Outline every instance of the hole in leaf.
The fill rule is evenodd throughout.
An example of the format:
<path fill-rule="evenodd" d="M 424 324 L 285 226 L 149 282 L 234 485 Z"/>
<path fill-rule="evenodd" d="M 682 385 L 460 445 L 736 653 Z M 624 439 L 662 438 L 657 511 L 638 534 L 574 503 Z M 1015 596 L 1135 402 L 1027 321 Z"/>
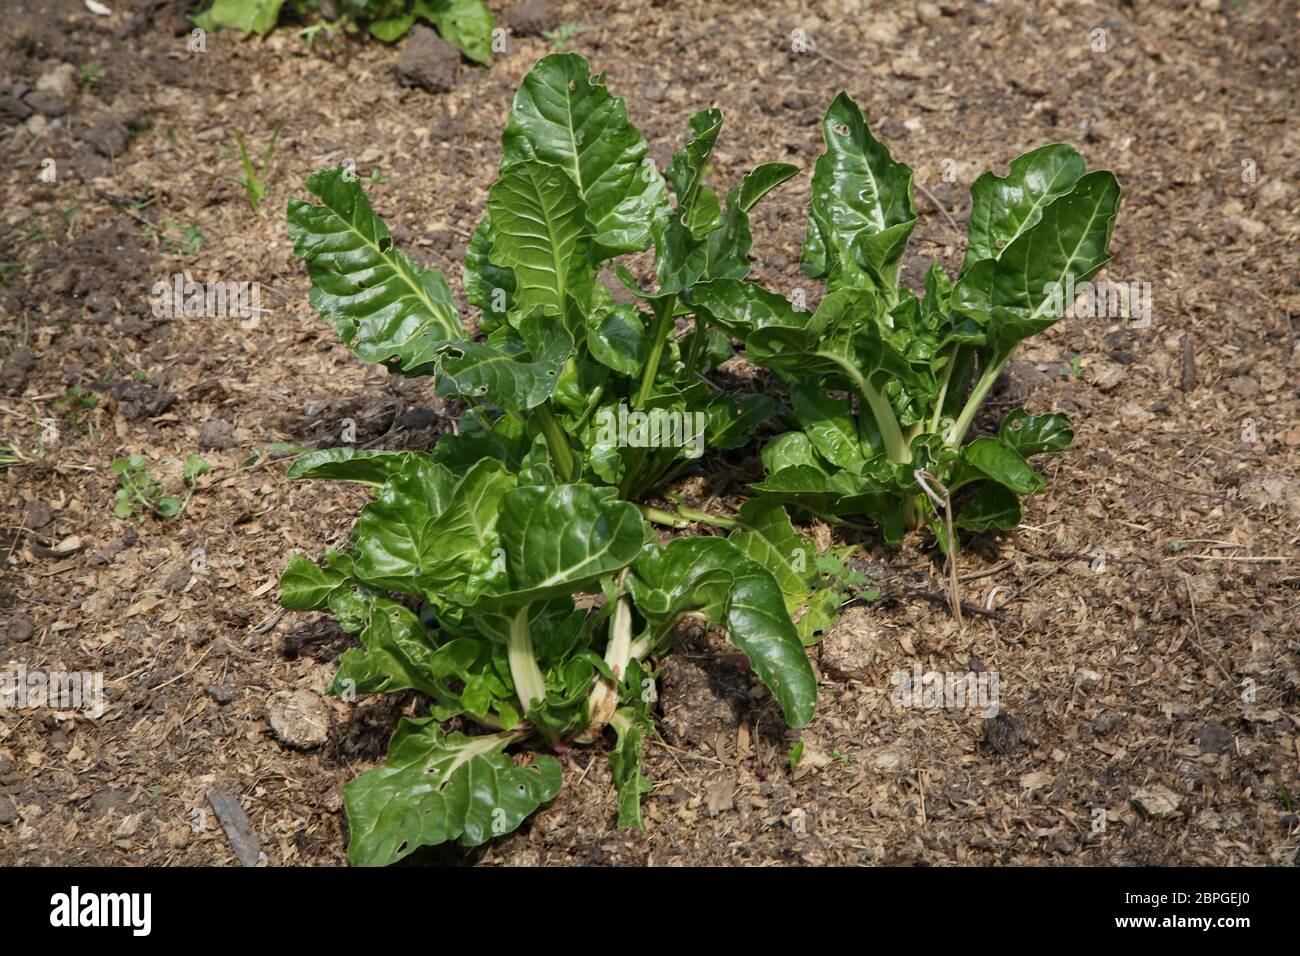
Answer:
<path fill-rule="evenodd" d="M 849 127 L 844 124 L 836 124 L 832 126 L 832 131 L 841 136 L 847 136 L 849 133 Z"/>
<path fill-rule="evenodd" d="M 393 245 L 391 237 L 381 237 L 378 243 L 378 248 L 381 253 L 386 253 L 392 249 Z"/>

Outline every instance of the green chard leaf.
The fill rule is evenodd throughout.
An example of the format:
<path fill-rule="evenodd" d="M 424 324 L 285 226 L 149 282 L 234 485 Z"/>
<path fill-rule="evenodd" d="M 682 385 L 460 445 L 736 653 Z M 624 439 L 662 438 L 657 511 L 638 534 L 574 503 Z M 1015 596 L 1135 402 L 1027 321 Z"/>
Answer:
<path fill-rule="evenodd" d="M 1055 452 L 1063 450 L 1071 444 L 1074 438 L 1074 431 L 1068 416 L 1063 413 L 1031 415 L 1022 408 L 1016 408 L 1006 416 L 999 429 L 999 439 L 1026 457 L 1045 452 Z"/>
<path fill-rule="evenodd" d="M 860 109 L 846 93 L 840 93 L 830 105 L 822 123 L 826 150 L 816 161 L 812 178 L 812 200 L 802 256 L 803 267 L 810 276 L 827 278 L 830 291 L 842 285 L 868 285 L 891 299 L 896 293 L 898 265 L 917 218 L 912 192 L 912 169 L 892 159 L 887 149 L 872 136 Z"/>
<path fill-rule="evenodd" d="M 591 253 L 592 231 L 585 204 L 575 182 L 559 167 L 537 162 L 518 162 L 503 169 L 499 180 L 489 191 L 488 205 L 492 243 L 488 256 L 492 264 L 510 269 L 515 276 L 514 310 L 527 315 L 536 305 L 553 314 L 564 313 L 567 293 L 584 299 L 590 292 L 595 273 Z"/>
<path fill-rule="evenodd" d="M 595 262 L 648 247 L 651 222 L 668 207 L 663 179 L 646 158 L 648 147 L 643 135 L 629 122 L 625 100 L 607 93 L 603 74 L 591 77 L 587 60 L 578 54 L 552 54 L 537 61 L 518 89 L 502 139 L 502 168 L 518 163 L 544 163 L 560 168 L 573 182 L 592 226 Z"/>
<path fill-rule="evenodd" d="M 306 453 L 294 459 L 285 476 L 290 479 L 323 479 L 353 482 L 376 486 L 384 484 L 392 475 L 402 470 L 418 453 L 343 447 Z"/>
<path fill-rule="evenodd" d="M 955 286 L 951 302 L 953 310 L 964 313 L 985 328 L 987 341 L 996 356 L 1008 356 L 1019 342 L 1059 321 L 1067 288 L 1091 278 L 1109 259 L 1109 241 L 1122 192 L 1112 172 L 1100 170 L 1080 177 L 1071 191 L 1048 204 L 1037 223 L 1023 230 L 995 259 L 983 259 L 972 265 Z"/>
<path fill-rule="evenodd" d="M 494 21 L 490 8 L 481 0 L 415 0 L 413 12 L 436 26 L 441 36 L 474 62 L 486 66 L 492 63 L 491 47 L 493 36 Z"/>
<path fill-rule="evenodd" d="M 386 762 L 343 786 L 350 835 L 349 860 L 354 866 L 387 866 L 421 847 L 456 841 L 469 848 L 515 830 L 525 818 L 557 794 L 563 781 L 560 765 L 552 756 L 535 755 L 528 766 L 517 765 L 503 750 L 515 739 L 510 733 L 470 737 L 457 733 L 444 734 L 433 718 L 402 718 L 390 741 Z"/>
<path fill-rule="evenodd" d="M 691 611 L 702 613 L 711 624 L 726 628 L 733 643 L 748 657 L 755 672 L 776 697 L 791 727 L 803 726 L 811 719 L 816 703 L 816 680 L 785 605 L 782 591 L 767 569 L 744 555 L 731 541 L 710 537 L 676 538 L 664 547 L 647 546 L 634 563 L 628 586 L 636 607 L 651 627 L 652 647 L 671 639 L 678 620 Z"/>
<path fill-rule="evenodd" d="M 1028 152 L 1014 160 L 1006 177 L 997 177 L 991 171 L 982 174 L 971 187 L 972 209 L 968 225 L 968 247 L 961 271 L 965 273 L 977 260 L 998 258 L 1006 247 L 1024 231 L 1038 223 L 1046 206 L 1071 190 L 1086 171 L 1083 159 L 1074 148 L 1061 144 L 1051 144 Z"/>
<path fill-rule="evenodd" d="M 466 337 L 443 274 L 433 269 L 421 269 L 394 246 L 389 230 L 373 212 L 355 175 L 340 167 L 316 173 L 307 180 L 307 188 L 322 201 L 318 205 L 291 198 L 288 213 L 288 230 L 296 254 L 307 263 L 312 282 L 310 300 L 356 355 L 364 360 L 386 364 L 395 371 L 411 374 L 427 373 L 439 347 Z"/>

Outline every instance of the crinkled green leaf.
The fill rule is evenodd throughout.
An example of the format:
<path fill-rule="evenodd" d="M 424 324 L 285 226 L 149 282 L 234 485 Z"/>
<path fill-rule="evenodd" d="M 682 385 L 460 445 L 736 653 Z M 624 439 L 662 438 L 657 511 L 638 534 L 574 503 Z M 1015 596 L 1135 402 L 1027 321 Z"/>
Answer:
<path fill-rule="evenodd" d="M 1055 324 L 1065 305 L 1062 291 L 1071 280 L 1076 284 L 1091 278 L 1110 258 L 1108 246 L 1122 191 L 1110 171 L 1099 171 L 1083 175 L 1069 193 L 1054 200 L 1044 209 L 1038 223 L 1023 230 L 1004 250 L 998 259 L 983 259 L 971 266 L 953 289 L 952 308 L 967 315 L 986 329 L 987 341 L 997 355 L 1008 356 L 1020 341 Z"/>
<path fill-rule="evenodd" d="M 708 234 L 723 225 L 720 207 L 716 195 L 702 185 L 705 168 L 722 125 L 722 114 L 715 108 L 694 113 L 689 122 L 691 137 L 675 154 L 665 174 L 676 194 L 676 206 L 671 212 L 661 211 L 652 227 L 656 253 L 656 265 L 661 294 L 678 293 L 694 284 L 705 274 L 709 261 Z"/>
<path fill-rule="evenodd" d="M 325 607 L 331 595 L 351 579 L 352 573 L 351 561 L 345 556 L 331 550 L 326 556 L 325 565 L 320 566 L 301 555 L 294 556 L 280 577 L 281 605 L 290 610 L 315 610 Z"/>
<path fill-rule="evenodd" d="M 560 764 L 552 757 L 536 754 L 528 766 L 519 766 L 503 751 L 513 738 L 508 734 L 467 737 L 458 733 L 444 735 L 433 718 L 414 719 L 403 717 L 391 739 L 386 762 L 343 786 L 350 835 L 349 860 L 355 866 L 386 866 L 402 858 L 419 847 L 436 845 L 454 840 L 470 848 L 512 831 L 542 804 L 554 798 L 563 782 Z"/>
<path fill-rule="evenodd" d="M 552 394 L 558 381 L 561 364 L 548 361 L 529 362 L 520 342 L 515 348 L 509 345 L 464 341 L 448 347 L 440 353 L 437 365 L 439 372 L 438 392 L 443 395 L 458 395 L 470 398 L 482 398 L 502 407 L 520 411 L 536 407 Z"/>
<path fill-rule="evenodd" d="M 865 462 L 864 449 L 858 439 L 858 428 L 848 401 L 830 397 L 819 389 L 805 386 L 793 388 L 791 395 L 795 415 L 811 443 L 825 460 L 841 468 L 857 469 Z"/>
<path fill-rule="evenodd" d="M 488 211 L 491 222 L 490 262 L 512 270 L 515 278 L 514 308 L 525 315 L 538 305 L 555 314 L 563 314 L 566 294 L 585 298 L 595 277 L 591 256 L 591 227 L 579 188 L 560 167 L 536 162 L 518 162 L 502 170 L 500 180 L 489 190 Z"/>
<path fill-rule="evenodd" d="M 389 230 L 373 212 L 355 175 L 338 166 L 310 176 L 306 187 L 322 201 L 318 205 L 291 198 L 288 211 L 288 230 L 296 254 L 306 262 L 313 283 L 309 299 L 357 356 L 367 361 L 385 363 L 399 372 L 425 373 L 441 345 L 465 337 L 446 279 L 436 269 L 421 269 L 394 246 Z"/>
<path fill-rule="evenodd" d="M 1074 431 L 1069 417 L 1063 413 L 1031 415 L 1022 408 L 1016 408 L 1006 416 L 999 429 L 999 439 L 1026 457 L 1039 453 L 1061 451 L 1070 445 L 1074 438 Z"/>
<path fill-rule="evenodd" d="M 602 576 L 622 569 L 634 559 L 644 543 L 646 531 L 640 512 L 634 505 L 618 501 L 616 491 L 578 483 L 545 487 L 521 487 L 499 499 L 497 528 L 502 549 L 505 579 L 481 600 L 481 606 L 502 610 L 583 590 Z"/>
<path fill-rule="evenodd" d="M 1045 487 L 1045 480 L 1025 460 L 1019 451 L 998 438 L 983 437 L 975 440 L 964 446 L 961 451 L 961 461 L 982 475 L 1021 495 L 1037 493 Z"/>
<path fill-rule="evenodd" d="M 1005 531 L 1012 531 L 1019 525 L 1022 515 L 1022 508 L 1017 494 L 998 482 L 989 481 L 980 485 L 972 499 L 962 507 L 954 522 L 955 527 L 976 533 L 981 533 L 993 528 Z"/>
<path fill-rule="evenodd" d="M 576 186 L 592 226 L 597 260 L 644 249 L 650 243 L 650 222 L 668 206 L 663 179 L 646 159 L 647 145 L 641 133 L 629 122 L 625 100 L 608 93 L 603 74 L 591 77 L 586 58 L 572 53 L 546 55 L 534 65 L 518 88 L 502 140 L 502 165 L 539 161 L 561 168 Z"/>
<path fill-rule="evenodd" d="M 496 459 L 484 459 L 457 480 L 445 467 L 416 458 L 378 490 L 374 500 L 366 505 L 353 530 L 357 577 L 372 585 L 419 596 L 435 588 L 459 584 L 472 575 L 488 575 L 491 568 L 490 548 L 500 497 L 514 487 L 515 479 Z"/>
<path fill-rule="evenodd" d="M 812 177 L 810 210 L 801 263 L 811 277 L 828 277 L 828 288 L 868 283 L 889 297 L 897 287 L 897 267 L 917 218 L 912 193 L 912 171 L 907 165 L 893 160 L 887 149 L 872 136 L 860 109 L 846 93 L 840 93 L 828 108 L 822 124 L 826 151 L 817 159 Z"/>
<path fill-rule="evenodd" d="M 807 466 L 825 474 L 825 463 L 820 460 L 808 435 L 801 431 L 794 431 L 784 433 L 774 438 L 765 445 L 760 454 L 765 470 L 770 474 L 789 467 L 800 466 Z"/>
<path fill-rule="evenodd" d="M 720 393 L 706 406 L 707 423 L 704 441 L 706 447 L 712 449 L 731 449 L 740 448 L 747 444 L 759 426 L 774 414 L 775 404 L 769 396 L 758 393 L 749 393 L 738 395 Z"/>
<path fill-rule="evenodd" d="M 772 325 L 784 328 L 797 328 L 811 321 L 812 313 L 798 311 L 781 295 L 768 291 L 755 283 L 729 278 L 718 278 L 692 286 L 685 297 L 698 314 L 704 314 L 710 322 L 738 338 L 745 339 L 756 330 Z"/>
<path fill-rule="evenodd" d="M 637 609 L 650 625 L 655 645 L 670 637 L 677 621 L 688 612 L 701 612 L 713 624 L 727 628 L 731 641 L 748 657 L 754 670 L 776 697 L 790 726 L 799 727 L 811 720 L 816 705 L 816 681 L 778 585 L 769 572 L 725 539 L 710 537 L 676 538 L 665 547 L 647 546 L 635 562 L 627 584 Z"/>
<path fill-rule="evenodd" d="M 981 259 L 998 258 L 1007 245 L 1039 221 L 1046 206 L 1072 189 L 1086 171 L 1083 159 L 1072 147 L 1062 144 L 1052 144 L 1035 149 L 1013 160 L 1007 177 L 998 177 L 991 172 L 984 172 L 971 186 L 972 208 L 968 224 L 968 243 L 962 272 Z"/>
<path fill-rule="evenodd" d="M 643 368 L 647 359 L 649 346 L 646 320 L 634 305 L 621 304 L 598 312 L 590 320 L 587 331 L 587 345 L 594 358 L 605 366 L 625 375 L 634 375 Z"/>
<path fill-rule="evenodd" d="M 485 213 L 476 227 L 467 248 L 464 272 L 464 288 L 467 301 L 484 312 L 479 322 L 479 331 L 489 333 L 504 323 L 512 305 L 516 286 L 514 274 L 509 269 L 493 264 L 491 260 L 492 228 L 490 216 Z"/>
<path fill-rule="evenodd" d="M 322 479 L 354 482 L 371 485 L 381 485 L 402 468 L 418 453 L 347 447 L 339 447 L 306 453 L 294 459 L 286 473 L 288 479 Z"/>
<path fill-rule="evenodd" d="M 643 706 L 620 708 L 616 713 L 612 725 L 616 731 L 617 741 L 609 756 L 610 769 L 618 794 L 617 826 L 644 829 L 641 811 L 641 799 L 652 791 L 650 780 L 642 771 L 645 738 L 652 728 Z M 629 676 L 642 674 L 638 661 L 631 661 Z"/>

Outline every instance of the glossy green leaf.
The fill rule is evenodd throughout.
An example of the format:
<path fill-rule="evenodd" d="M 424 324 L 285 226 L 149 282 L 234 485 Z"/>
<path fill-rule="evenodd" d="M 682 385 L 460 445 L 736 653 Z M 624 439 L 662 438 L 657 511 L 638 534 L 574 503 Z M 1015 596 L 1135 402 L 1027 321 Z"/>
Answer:
<path fill-rule="evenodd" d="M 757 393 L 734 395 L 720 393 L 706 406 L 707 423 L 703 445 L 714 450 L 740 448 L 747 444 L 761 424 L 773 415 L 776 405 L 770 397 Z"/>
<path fill-rule="evenodd" d="M 437 366 L 439 373 L 438 390 L 440 395 L 458 395 L 473 399 L 482 398 L 502 407 L 520 411 L 533 408 L 545 401 L 556 388 L 562 363 L 550 361 L 529 361 L 521 343 L 512 346 L 464 341 L 446 348 L 439 354 Z"/>
<path fill-rule="evenodd" d="M 469 848 L 515 830 L 526 817 L 557 794 L 563 780 L 560 765 L 552 756 L 536 755 L 528 766 L 519 766 L 503 751 L 513 738 L 508 734 L 467 737 L 458 733 L 444 734 L 432 718 L 415 719 L 403 717 L 391 739 L 386 762 L 343 786 L 350 835 L 349 860 L 355 866 L 386 866 L 402 858 L 419 847 L 436 845 L 454 840 Z"/>
<path fill-rule="evenodd" d="M 646 157 L 648 147 L 643 136 L 629 120 L 625 101 L 607 92 L 603 74 L 591 77 L 587 60 L 578 54 L 553 54 L 543 57 L 530 70 L 517 91 L 502 142 L 502 165 L 538 161 L 561 168 L 575 184 L 592 226 L 598 260 L 648 247 L 652 220 L 668 208 L 664 181 Z"/>
<path fill-rule="evenodd" d="M 801 431 L 792 431 L 777 436 L 765 445 L 760 454 L 765 470 L 770 474 L 790 467 L 801 466 L 809 467 L 825 475 L 825 463 L 819 458 L 813 445 L 808 436 Z"/>
<path fill-rule="evenodd" d="M 489 333 L 504 323 L 513 303 L 516 284 L 513 272 L 507 268 L 496 265 L 491 261 L 492 227 L 490 216 L 485 213 L 475 229 L 467 248 L 464 272 L 464 288 L 467 301 L 484 312 L 479 324 L 479 331 Z"/>
<path fill-rule="evenodd" d="M 954 287 L 952 305 L 986 328 L 987 340 L 998 356 L 1008 355 L 1020 341 L 1058 322 L 1065 303 L 1062 290 L 1092 277 L 1109 259 L 1109 240 L 1122 193 L 1113 174 L 1105 170 L 1086 174 L 1077 181 L 1072 191 L 1048 204 L 1037 223 L 1021 232 L 1002 252 L 1000 258 L 977 261 Z"/>
<path fill-rule="evenodd" d="M 1063 144 L 1052 144 L 1035 149 L 1013 160 L 1007 177 L 998 177 L 986 171 L 971 186 L 972 208 L 968 224 L 968 244 L 962 272 L 981 259 L 998 258 L 1003 250 L 1024 231 L 1039 221 L 1046 206 L 1072 189 L 1086 171 L 1083 159 L 1073 148 Z"/>
<path fill-rule="evenodd" d="M 892 159 L 887 149 L 872 136 L 860 109 L 846 93 L 840 93 L 829 107 L 822 123 L 826 151 L 817 159 L 812 177 L 810 213 L 802 254 L 802 266 L 811 277 L 828 277 L 828 288 L 868 283 L 889 297 L 895 293 L 898 265 L 917 217 L 912 194 L 912 169 Z"/>
<path fill-rule="evenodd" d="M 520 487 L 499 500 L 497 530 L 502 548 L 505 580 L 483 598 L 483 605 L 503 610 L 582 590 L 601 577 L 622 569 L 635 558 L 645 541 L 645 524 L 636 506 L 617 500 L 616 490 L 581 484 L 569 484 L 546 487 Z"/>
<path fill-rule="evenodd" d="M 661 294 L 678 293 L 688 288 L 705 275 L 709 264 L 708 234 L 724 225 L 717 196 L 702 183 L 709 157 L 722 125 L 722 114 L 716 108 L 696 112 L 689 121 L 691 135 L 686 144 L 675 153 L 665 175 L 676 195 L 676 205 L 671 213 L 661 212 L 652 225 L 656 254 L 656 265 Z"/>
<path fill-rule="evenodd" d="M 510 269 L 515 277 L 514 307 L 525 315 L 537 305 L 557 315 L 564 312 L 566 293 L 581 298 L 589 293 L 594 274 L 591 258 L 591 227 L 578 187 L 560 167 L 534 162 L 520 162 L 502 169 L 500 180 L 489 191 L 488 205 L 492 243 L 489 258 L 492 263 Z"/>
<path fill-rule="evenodd" d="M 969 443 L 962 448 L 961 457 L 962 463 L 969 466 L 982 475 L 1021 495 L 1037 493 L 1045 487 L 1045 480 L 1025 460 L 1022 454 L 1001 439 L 984 437 Z"/>
<path fill-rule="evenodd" d="M 670 638 L 678 620 L 690 611 L 704 614 L 712 624 L 727 628 L 731 641 L 749 658 L 754 671 L 775 695 L 791 727 L 804 726 L 812 717 L 816 702 L 816 680 L 784 602 L 780 587 L 767 570 L 746 556 L 729 540 L 710 537 L 676 538 L 664 547 L 646 546 L 634 564 L 627 584 L 636 607 L 651 627 L 655 646 Z"/>
<path fill-rule="evenodd" d="M 319 172 L 307 179 L 307 188 L 322 201 L 317 205 L 291 198 L 288 213 L 288 230 L 296 254 L 307 263 L 312 282 L 310 301 L 358 356 L 367 361 L 385 363 L 399 371 L 413 373 L 425 372 L 439 347 L 465 336 L 443 274 L 433 269 L 421 269 L 394 246 L 390 232 L 372 210 L 355 175 L 340 167 Z"/>
<path fill-rule="evenodd" d="M 825 460 L 841 468 L 857 469 L 865 462 L 864 450 L 858 439 L 858 428 L 848 401 L 830 397 L 817 388 L 802 386 L 792 389 L 791 396 L 795 415 L 811 443 Z"/>
<path fill-rule="evenodd" d="M 1031 415 L 1022 408 L 1016 408 L 1006 416 L 999 429 L 999 439 L 1026 457 L 1039 453 L 1061 451 L 1071 444 L 1075 436 L 1069 417 L 1063 413 Z"/>
<path fill-rule="evenodd" d="M 992 529 L 1010 531 L 1018 527 L 1022 516 L 1022 508 L 1017 494 L 1000 483 L 991 481 L 981 484 L 972 499 L 962 507 L 954 521 L 954 527 L 979 534 Z"/>
<path fill-rule="evenodd" d="M 798 328 L 809 323 L 812 317 L 811 313 L 797 311 L 785 297 L 767 290 L 755 283 L 729 278 L 718 278 L 691 286 L 685 297 L 697 314 L 703 314 L 707 320 L 737 338 L 746 339 L 755 331 L 770 325 L 782 328 Z"/>
<path fill-rule="evenodd" d="M 398 472 L 418 453 L 347 447 L 341 447 L 310 452 L 295 458 L 286 472 L 286 477 L 290 479 L 321 479 L 353 482 L 370 485 L 381 485 Z"/>
<path fill-rule="evenodd" d="M 626 375 L 633 375 L 640 372 L 646 363 L 649 347 L 646 319 L 634 305 L 621 304 L 598 312 L 589 322 L 587 332 L 587 345 L 595 359 L 609 368 Z"/>
<path fill-rule="evenodd" d="M 480 552 L 496 519 L 496 507 L 501 497 L 516 481 L 497 460 L 485 459 L 457 480 L 445 467 L 415 458 L 378 490 L 374 500 L 365 506 L 353 530 L 357 577 L 371 585 L 409 594 L 424 595 L 429 589 L 459 581 L 471 573 L 487 574 L 492 558 Z"/>
<path fill-rule="evenodd" d="M 413 13 L 382 20 L 372 21 L 366 25 L 369 34 L 382 42 L 391 43 L 399 39 L 407 33 L 416 20 Z"/>
<path fill-rule="evenodd" d="M 315 610 L 325 607 L 331 595 L 351 579 L 352 570 L 350 560 L 336 552 L 331 551 L 326 554 L 325 566 L 319 566 L 302 555 L 295 555 L 280 577 L 281 605 L 290 610 Z"/>

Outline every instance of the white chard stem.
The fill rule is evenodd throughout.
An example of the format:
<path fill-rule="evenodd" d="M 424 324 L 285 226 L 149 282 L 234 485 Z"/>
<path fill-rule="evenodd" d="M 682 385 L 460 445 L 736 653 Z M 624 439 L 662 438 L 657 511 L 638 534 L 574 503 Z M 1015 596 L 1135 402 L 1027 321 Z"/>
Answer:
<path fill-rule="evenodd" d="M 546 696 L 545 679 L 537 664 L 529 625 L 528 606 L 526 605 L 518 610 L 511 622 L 508 646 L 508 663 L 518 699 L 525 717 L 535 704 L 544 701 Z"/>

